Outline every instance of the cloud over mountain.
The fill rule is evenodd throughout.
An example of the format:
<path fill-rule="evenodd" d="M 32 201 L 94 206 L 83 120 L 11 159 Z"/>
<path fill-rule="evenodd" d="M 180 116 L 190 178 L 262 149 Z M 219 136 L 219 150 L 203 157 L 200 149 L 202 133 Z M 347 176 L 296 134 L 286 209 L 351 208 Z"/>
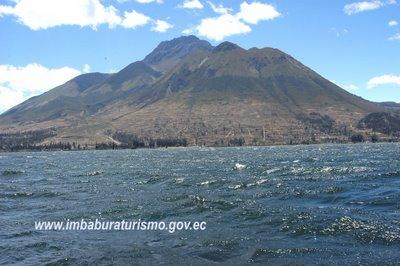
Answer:
<path fill-rule="evenodd" d="M 209 3 L 214 12 L 215 12 L 221 15 L 217 17 L 210 17 L 202 19 L 199 25 L 190 30 L 186 30 L 184 33 L 190 32 L 216 41 L 220 41 L 232 35 L 245 34 L 251 32 L 251 28 L 250 25 L 255 25 L 262 21 L 272 20 L 281 16 L 278 10 L 272 5 L 259 2 L 253 2 L 249 4 L 246 1 L 240 4 L 240 11 L 235 14 L 231 14 L 231 9 L 221 6 L 217 6 L 210 2 Z"/>
<path fill-rule="evenodd" d="M 161 32 L 165 32 L 170 29 L 173 28 L 173 25 L 165 21 L 161 20 L 156 20 L 153 27 L 152 26 L 152 31 Z"/>
<path fill-rule="evenodd" d="M 8 65 L 0 65 L 0 111 L 3 111 L 31 97 L 42 93 L 64 83 L 74 77 L 81 74 L 81 71 L 70 67 L 52 68 L 48 68 L 36 63 L 32 63 L 25 66 L 19 67 Z M 90 70 L 90 66 L 86 65 L 84 67 L 84 71 Z"/>

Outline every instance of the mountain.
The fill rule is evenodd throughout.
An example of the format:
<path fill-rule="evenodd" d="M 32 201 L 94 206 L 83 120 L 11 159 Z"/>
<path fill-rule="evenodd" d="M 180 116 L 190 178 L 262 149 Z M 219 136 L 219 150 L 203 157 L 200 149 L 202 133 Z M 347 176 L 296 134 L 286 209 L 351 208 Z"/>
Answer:
<path fill-rule="evenodd" d="M 133 63 L 116 74 L 86 74 L 88 82 L 78 82 L 83 76 L 78 77 L 57 88 L 23 103 L 0 116 L 0 128 L 7 132 L 19 132 L 50 129 L 56 133 L 42 142 L 75 142 L 86 144 L 112 142 L 117 145 L 128 142 L 144 146 L 157 140 L 164 143 L 172 140 L 191 145 L 221 145 L 305 143 L 335 141 L 347 141 L 350 134 L 361 131 L 369 135 L 370 128 L 359 128 L 360 120 L 372 113 L 386 112 L 384 107 L 353 95 L 327 80 L 289 55 L 277 49 L 269 48 L 253 48 L 248 50 L 229 42 L 224 42 L 215 47 L 193 36 L 186 36 L 163 42 L 141 61 Z"/>
<path fill-rule="evenodd" d="M 0 117 L 2 124 L 7 123 L 12 123 L 34 120 L 48 120 L 60 116 L 69 112 L 79 110 L 83 108 L 80 98 L 83 93 L 89 88 L 93 86 L 101 83 L 111 76 L 110 74 L 96 73 L 90 73 L 81 75 L 39 96 L 33 97 L 2 114 Z"/>
<path fill-rule="evenodd" d="M 393 113 L 382 112 L 378 112 L 376 113 L 372 113 L 368 115 L 360 121 L 359 126 L 359 128 L 364 128 L 371 129 L 376 132 L 379 132 L 385 134 L 390 134 L 399 133 L 400 131 L 400 115 Z"/>
<path fill-rule="evenodd" d="M 381 103 L 376 103 L 379 105 L 383 107 L 388 110 L 393 111 L 400 111 L 400 103 L 392 102 L 379 102 Z"/>

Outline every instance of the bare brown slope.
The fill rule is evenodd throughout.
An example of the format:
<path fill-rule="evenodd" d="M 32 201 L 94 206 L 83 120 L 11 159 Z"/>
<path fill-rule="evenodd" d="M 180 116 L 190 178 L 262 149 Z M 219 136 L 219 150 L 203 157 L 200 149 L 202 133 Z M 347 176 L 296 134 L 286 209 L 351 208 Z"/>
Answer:
<path fill-rule="evenodd" d="M 380 106 L 362 99 L 351 94 L 325 79 L 290 56 L 276 49 L 269 48 L 245 50 L 232 43 L 225 42 L 211 50 L 203 47 L 204 43 L 199 44 L 200 49 L 188 49 L 184 44 L 187 39 L 175 39 L 172 46 L 168 42 L 155 49 L 154 57 L 146 57 L 149 63 L 139 62 L 133 64 L 135 71 L 121 71 L 117 77 L 112 76 L 101 84 L 97 84 L 82 92 L 82 98 L 91 99 L 92 112 L 88 114 L 67 113 L 64 117 L 39 123 L 13 123 L 14 130 L 24 130 L 40 128 L 51 125 L 59 127 L 57 135 L 52 140 L 87 142 L 98 142 L 113 141 L 110 137 L 110 133 L 120 131 L 132 133 L 145 138 L 186 138 L 191 145 L 226 145 L 236 139 L 243 139 L 248 144 L 257 144 L 303 142 L 333 138 L 347 138 L 346 134 L 364 115 L 383 110 Z M 162 66 L 163 74 L 152 68 L 156 66 Z M 189 38 L 188 47 L 193 47 L 193 38 Z M 188 52 L 185 56 L 180 55 L 182 51 Z"/>
<path fill-rule="evenodd" d="M 311 140 L 315 134 L 328 138 L 333 134 L 340 134 L 341 127 L 346 125 L 350 128 L 356 125 L 360 119 L 369 113 L 381 110 L 376 104 L 366 101 L 347 92 L 325 79 L 290 56 L 278 50 L 269 48 L 245 50 L 231 43 L 223 43 L 210 52 L 198 52 L 185 59 L 150 87 L 138 91 L 126 100 L 104 109 L 99 116 L 111 122 L 113 129 L 134 133 L 142 137 L 161 138 L 187 138 L 190 144 L 225 145 L 231 140 L 237 138 L 244 138 L 247 143 L 285 143 L 291 139 L 301 141 Z M 316 119 L 331 119 L 335 121 L 330 132 L 326 132 L 317 125 L 309 125 Z"/>

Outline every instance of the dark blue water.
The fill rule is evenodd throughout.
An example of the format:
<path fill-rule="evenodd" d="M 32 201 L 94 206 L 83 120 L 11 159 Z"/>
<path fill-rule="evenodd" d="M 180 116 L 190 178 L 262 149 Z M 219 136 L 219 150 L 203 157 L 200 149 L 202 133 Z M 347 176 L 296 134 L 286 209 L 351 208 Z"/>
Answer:
<path fill-rule="evenodd" d="M 225 264 L 229 265 L 258 263 L 269 264 L 395 264 L 400 262 L 400 144 L 367 144 L 363 145 L 337 145 L 225 148 L 216 149 L 206 148 L 105 151 L 18 153 L 0 153 L 0 264 L 119 264 Z M 36 231 L 34 221 L 43 220 L 83 219 L 97 218 L 111 220 L 125 219 L 195 221 L 207 221 L 206 231 L 180 231 L 172 234 L 164 231 Z M 241 171 L 233 169 L 236 163 L 246 164 L 247 168 Z"/>

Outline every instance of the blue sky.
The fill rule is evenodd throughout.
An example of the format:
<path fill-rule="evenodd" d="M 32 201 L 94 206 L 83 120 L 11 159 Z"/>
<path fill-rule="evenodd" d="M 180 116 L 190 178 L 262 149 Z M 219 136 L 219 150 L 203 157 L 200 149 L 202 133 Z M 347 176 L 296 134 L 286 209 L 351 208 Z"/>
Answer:
<path fill-rule="evenodd" d="M 213 0 L 40 0 L 0 0 L 0 113 L 30 97 L 41 93 L 63 83 L 75 76 L 87 72 L 114 72 L 135 61 L 140 60 L 162 41 L 186 34 L 193 34 L 215 45 L 224 40 L 235 42 L 245 48 L 258 47 L 274 47 L 290 54 L 325 77 L 353 93 L 373 101 L 400 101 L 400 4 L 393 0 L 275 0 L 271 1 Z"/>

